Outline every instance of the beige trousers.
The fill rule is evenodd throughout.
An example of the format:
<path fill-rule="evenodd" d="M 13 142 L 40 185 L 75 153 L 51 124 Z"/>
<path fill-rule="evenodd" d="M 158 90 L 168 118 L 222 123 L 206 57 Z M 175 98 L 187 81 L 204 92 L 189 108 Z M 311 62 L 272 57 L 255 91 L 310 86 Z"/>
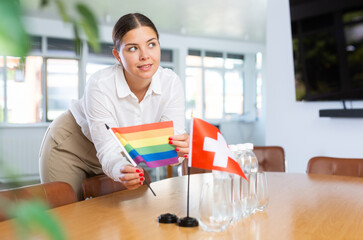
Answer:
<path fill-rule="evenodd" d="M 40 174 L 41 183 L 60 181 L 69 183 L 75 191 L 79 200 L 83 200 L 81 184 L 85 178 L 103 173 L 98 159 L 96 156 L 96 150 L 93 143 L 87 139 L 82 132 L 80 127 L 76 122 L 71 112 L 68 110 L 52 122 L 46 132 L 41 145 L 39 158 Z"/>

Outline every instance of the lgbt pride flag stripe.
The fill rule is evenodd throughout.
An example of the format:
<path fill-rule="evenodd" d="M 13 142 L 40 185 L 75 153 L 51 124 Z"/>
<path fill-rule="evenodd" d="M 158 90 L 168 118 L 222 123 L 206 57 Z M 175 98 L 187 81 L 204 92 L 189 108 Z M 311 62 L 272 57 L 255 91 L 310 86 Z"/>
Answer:
<path fill-rule="evenodd" d="M 168 121 L 166 122 L 162 122 L 119 128 L 112 128 L 112 130 L 126 150 L 136 163 L 145 162 L 146 165 L 151 168 L 178 163 L 178 159 L 175 147 L 169 144 L 168 138 L 174 135 L 173 121 Z"/>

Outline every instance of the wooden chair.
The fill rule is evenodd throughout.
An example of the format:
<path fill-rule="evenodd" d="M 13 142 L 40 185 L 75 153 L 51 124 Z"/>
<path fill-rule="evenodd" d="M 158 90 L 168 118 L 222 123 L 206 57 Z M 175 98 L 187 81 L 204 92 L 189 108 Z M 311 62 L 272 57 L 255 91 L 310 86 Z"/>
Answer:
<path fill-rule="evenodd" d="M 310 159 L 307 166 L 307 173 L 318 174 L 340 175 L 345 176 L 363 177 L 363 159 L 357 158 L 340 158 L 321 156 L 317 156 Z"/>
<path fill-rule="evenodd" d="M 258 160 L 259 164 L 259 170 L 265 171 L 268 172 L 285 172 L 285 157 L 284 150 L 282 147 L 278 146 L 255 146 L 253 150 Z"/>
<path fill-rule="evenodd" d="M 87 199 L 96 197 L 101 196 L 115 192 L 124 190 L 128 189 L 120 182 L 117 182 L 112 179 L 103 173 L 102 175 L 92 176 L 94 177 L 86 178 L 82 183 L 82 187 L 83 195 L 84 199 Z M 147 180 L 149 184 L 151 182 L 149 174 L 144 169 L 144 176 L 146 180 Z"/>
<path fill-rule="evenodd" d="M 169 178 L 173 177 L 173 166 L 169 165 L 167 167 L 167 178 Z"/>
<path fill-rule="evenodd" d="M 284 150 L 282 147 L 278 146 L 255 146 L 253 150 L 258 160 L 259 164 L 259 170 L 273 172 L 285 172 L 285 157 Z M 210 170 L 200 169 L 192 167 L 191 166 L 190 173 L 193 174 L 202 173 L 206 173 L 211 172 Z M 187 161 L 184 161 L 182 167 L 182 171 L 183 175 L 187 175 L 188 168 L 187 163 L 188 165 Z"/>
<path fill-rule="evenodd" d="M 38 199 L 42 200 L 49 205 L 50 208 L 53 208 L 76 202 L 77 202 L 77 198 L 75 193 L 72 187 L 68 183 L 62 182 L 51 182 L 49 183 L 39 184 L 18 188 L 3 190 L 0 191 L 0 198 L 6 199 L 12 202 L 18 202 L 24 200 L 34 199 Z M 0 221 L 8 219 L 8 217 L 0 213 Z"/>

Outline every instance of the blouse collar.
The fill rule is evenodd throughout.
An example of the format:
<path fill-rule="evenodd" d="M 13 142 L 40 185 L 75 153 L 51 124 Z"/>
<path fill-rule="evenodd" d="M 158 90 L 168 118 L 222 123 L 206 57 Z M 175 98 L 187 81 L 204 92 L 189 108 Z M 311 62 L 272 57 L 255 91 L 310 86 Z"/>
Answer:
<path fill-rule="evenodd" d="M 120 64 L 116 64 L 116 76 L 115 80 L 116 84 L 116 89 L 118 97 L 122 98 L 126 97 L 132 93 L 128 85 L 123 72 L 123 68 Z M 160 70 L 160 65 L 157 71 L 152 78 L 149 88 L 146 94 L 148 95 L 152 92 L 156 94 L 160 94 L 162 93 L 161 89 Z"/>

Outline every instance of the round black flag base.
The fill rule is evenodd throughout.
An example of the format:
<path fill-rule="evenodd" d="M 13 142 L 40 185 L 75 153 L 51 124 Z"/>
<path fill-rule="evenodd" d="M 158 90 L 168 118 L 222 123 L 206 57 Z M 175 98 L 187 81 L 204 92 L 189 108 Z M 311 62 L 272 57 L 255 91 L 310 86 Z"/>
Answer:
<path fill-rule="evenodd" d="M 189 217 L 185 217 L 183 218 L 179 218 L 177 222 L 177 225 L 181 227 L 196 227 L 198 226 L 198 222 L 195 218 Z"/>
<path fill-rule="evenodd" d="M 175 214 L 167 213 L 165 214 L 161 214 L 158 218 L 158 222 L 161 223 L 176 223 L 178 220 L 177 216 Z"/>

